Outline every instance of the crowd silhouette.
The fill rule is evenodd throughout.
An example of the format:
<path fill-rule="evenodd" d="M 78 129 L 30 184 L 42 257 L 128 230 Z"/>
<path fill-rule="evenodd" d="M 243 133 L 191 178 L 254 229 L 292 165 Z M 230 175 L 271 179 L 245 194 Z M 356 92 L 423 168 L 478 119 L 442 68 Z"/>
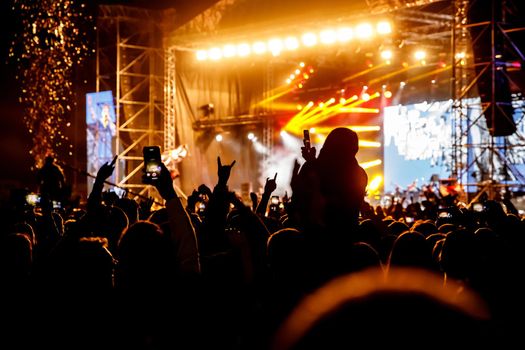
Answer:
<path fill-rule="evenodd" d="M 367 174 L 357 163 L 358 134 L 343 127 L 332 130 L 319 152 L 307 146 L 302 148 L 303 166 L 296 162 L 290 183 L 292 194 L 276 209 L 269 210 L 271 196 L 277 186 L 278 174 L 267 178 L 262 195 L 252 194 L 249 205 L 227 187 L 236 162 L 217 159 L 217 184 L 211 188 L 201 184 L 184 203 L 175 192 L 169 170 L 162 164 L 160 178 L 154 185 L 166 203 L 162 209 L 152 210 L 152 202 L 106 195 L 103 184 L 113 173 L 115 162 L 105 163 L 99 170 L 85 208 L 72 203 L 59 209 L 42 202 L 38 207 L 27 205 L 16 192 L 9 206 L 3 209 L 0 260 L 3 296 L 2 348 L 19 348 L 204 349 L 331 349 L 387 346 L 409 348 L 496 346 L 500 348 L 523 347 L 524 283 L 525 222 L 510 202 L 484 201 L 482 212 L 454 203 L 443 203 L 438 196 L 428 197 L 424 206 L 415 202 L 406 207 L 397 201 L 388 207 L 372 206 L 366 201 Z"/>

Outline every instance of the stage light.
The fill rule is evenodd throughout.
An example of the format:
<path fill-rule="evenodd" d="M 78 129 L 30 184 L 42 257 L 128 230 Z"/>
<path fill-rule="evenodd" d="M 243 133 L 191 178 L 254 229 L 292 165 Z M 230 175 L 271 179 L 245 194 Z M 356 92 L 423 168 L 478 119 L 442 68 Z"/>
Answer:
<path fill-rule="evenodd" d="M 215 140 L 218 142 L 222 142 L 223 140 L 223 136 L 221 134 L 217 134 L 215 137 Z"/>
<path fill-rule="evenodd" d="M 464 52 L 460 52 L 455 54 L 455 58 L 458 60 L 460 59 L 464 59 L 466 57 L 466 53 Z"/>
<path fill-rule="evenodd" d="M 391 98 L 392 96 L 392 92 L 387 90 L 387 91 L 384 92 L 384 97 L 387 98 Z"/>
<path fill-rule="evenodd" d="M 388 60 L 392 59 L 393 55 L 392 51 L 390 50 L 382 50 L 380 54 L 382 59 L 387 60 Z"/>
<path fill-rule="evenodd" d="M 283 43 L 281 39 L 272 39 L 268 41 L 268 50 L 273 54 L 271 55 L 277 56 L 279 55 L 283 48 Z"/>
<path fill-rule="evenodd" d="M 381 147 L 381 143 L 379 142 L 370 141 L 364 140 L 359 140 L 358 143 L 359 143 L 359 147 L 372 148 L 377 148 Z"/>
<path fill-rule="evenodd" d="M 295 50 L 299 47 L 299 43 L 297 39 L 294 37 L 287 37 L 284 42 L 284 45 L 287 50 Z"/>
<path fill-rule="evenodd" d="M 326 44 L 334 44 L 337 38 L 336 33 L 334 30 L 328 29 L 330 30 L 324 30 L 320 32 L 320 39 L 321 43 Z"/>
<path fill-rule="evenodd" d="M 315 134 L 316 130 L 316 128 L 315 127 L 311 127 L 309 130 L 309 131 L 311 134 Z"/>
<path fill-rule="evenodd" d="M 303 84 L 301 83 L 299 83 L 298 86 L 299 88 L 303 88 Z"/>
<path fill-rule="evenodd" d="M 247 137 L 249 140 L 253 140 L 255 136 L 252 132 L 249 132 L 247 135 Z"/>
<path fill-rule="evenodd" d="M 402 88 L 406 86 L 406 82 L 402 81 L 400 83 L 400 87 Z"/>
<path fill-rule="evenodd" d="M 340 105 L 341 104 L 344 104 L 346 101 L 347 100 L 343 97 L 342 96 L 339 100 Z"/>
<path fill-rule="evenodd" d="M 288 134 L 285 130 L 281 130 L 280 132 L 280 136 L 282 137 L 286 137 Z"/>
<path fill-rule="evenodd" d="M 228 44 L 223 47 L 222 53 L 223 57 L 228 58 L 233 57 L 237 54 L 235 45 Z"/>
<path fill-rule="evenodd" d="M 252 47 L 254 53 L 257 54 L 261 54 L 265 53 L 267 49 L 266 44 L 266 43 L 259 41 L 260 42 L 255 42 Z"/>
<path fill-rule="evenodd" d="M 357 26 L 355 32 L 356 30 L 356 37 L 360 39 L 366 39 L 370 38 L 373 34 L 373 29 L 371 25 L 367 23 L 364 23 Z"/>
<path fill-rule="evenodd" d="M 292 74 L 288 77 L 292 80 L 294 80 L 296 76 L 294 75 L 296 74 Z"/>
<path fill-rule="evenodd" d="M 296 109 L 300 111 L 301 109 L 302 111 L 303 106 L 299 104 L 296 106 Z"/>
<path fill-rule="evenodd" d="M 305 68 L 305 63 L 304 62 L 300 62 L 299 65 L 299 66 L 303 68 L 304 66 Z"/>
<path fill-rule="evenodd" d="M 377 23 L 376 30 L 378 34 L 382 34 L 382 35 L 386 34 L 390 34 L 392 31 L 391 25 L 389 22 L 385 21 L 382 21 Z"/>
<path fill-rule="evenodd" d="M 211 48 L 208 52 L 208 55 L 211 60 L 218 60 L 222 58 L 222 51 L 220 48 L 214 47 L 215 48 Z"/>
<path fill-rule="evenodd" d="M 347 27 L 343 27 L 343 28 L 338 29 L 337 34 L 337 40 L 340 42 L 344 43 L 350 41 L 353 37 L 353 31 L 352 29 Z"/>
<path fill-rule="evenodd" d="M 306 73 L 304 73 L 303 76 L 304 79 L 308 80 L 310 76 Z"/>
<path fill-rule="evenodd" d="M 360 165 L 363 169 L 367 169 L 382 164 L 382 160 L 378 159 L 375 160 L 362 163 L 360 163 Z"/>
<path fill-rule="evenodd" d="M 368 93 L 364 93 L 361 95 L 361 99 L 364 101 L 369 101 L 370 99 L 370 95 Z"/>
<path fill-rule="evenodd" d="M 373 193 L 378 192 L 379 189 L 381 184 L 383 181 L 383 177 L 380 175 L 376 175 L 370 182 L 368 186 L 368 191 L 369 193 Z"/>
<path fill-rule="evenodd" d="M 244 44 L 239 44 L 237 47 L 237 52 L 240 57 L 244 57 L 248 56 L 251 52 L 250 45 L 243 43 Z"/>
<path fill-rule="evenodd" d="M 436 80 L 434 78 L 432 81 L 431 79 L 431 84 L 436 84 Z"/>
<path fill-rule="evenodd" d="M 301 69 L 296 69 L 295 72 L 296 75 L 299 75 L 301 71 L 299 70 Z"/>
<path fill-rule="evenodd" d="M 198 50 L 196 53 L 196 57 L 198 61 L 203 61 L 208 59 L 208 52 L 205 50 Z"/>
<path fill-rule="evenodd" d="M 422 50 L 418 50 L 414 52 L 414 58 L 417 60 L 421 61 L 425 59 L 426 57 L 426 52 Z"/>
<path fill-rule="evenodd" d="M 309 47 L 313 46 L 317 44 L 317 36 L 313 33 L 305 33 L 302 37 L 302 41 L 305 46 Z"/>
<path fill-rule="evenodd" d="M 287 78 L 286 81 L 287 84 L 289 84 L 293 81 L 289 78 Z"/>

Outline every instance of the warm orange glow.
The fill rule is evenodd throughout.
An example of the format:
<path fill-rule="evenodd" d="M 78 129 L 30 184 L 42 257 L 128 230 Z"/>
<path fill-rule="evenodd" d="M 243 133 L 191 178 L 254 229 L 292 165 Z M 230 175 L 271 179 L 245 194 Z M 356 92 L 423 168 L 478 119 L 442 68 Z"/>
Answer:
<path fill-rule="evenodd" d="M 364 140 L 359 140 L 359 145 L 360 147 L 373 148 L 377 148 L 381 147 L 381 143 L 379 142 Z"/>
<path fill-rule="evenodd" d="M 377 166 L 383 163 L 381 159 L 376 159 L 376 160 L 360 163 L 360 166 L 364 169 L 366 169 Z"/>

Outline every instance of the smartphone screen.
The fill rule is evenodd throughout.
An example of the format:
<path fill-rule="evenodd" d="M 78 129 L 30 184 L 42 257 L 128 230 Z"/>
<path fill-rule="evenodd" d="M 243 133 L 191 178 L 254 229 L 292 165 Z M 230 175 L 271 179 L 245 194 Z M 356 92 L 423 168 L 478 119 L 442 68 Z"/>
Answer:
<path fill-rule="evenodd" d="M 303 130 L 303 132 L 304 137 L 303 140 L 304 145 L 306 148 L 310 148 L 311 145 L 310 138 L 309 130 L 307 129 Z"/>
<path fill-rule="evenodd" d="M 272 196 L 271 199 L 271 204 L 275 205 L 279 204 L 280 201 L 278 196 Z"/>
<path fill-rule="evenodd" d="M 143 150 L 145 173 L 143 180 L 146 183 L 151 183 L 155 181 L 159 178 L 161 170 L 161 160 L 160 147 L 156 146 L 144 146 Z"/>
<path fill-rule="evenodd" d="M 35 206 L 40 203 L 40 196 L 36 194 L 32 193 L 26 195 L 26 203 L 31 206 Z"/>
<path fill-rule="evenodd" d="M 477 212 L 482 212 L 483 210 L 483 204 L 481 203 L 474 203 L 473 206 L 473 210 Z"/>

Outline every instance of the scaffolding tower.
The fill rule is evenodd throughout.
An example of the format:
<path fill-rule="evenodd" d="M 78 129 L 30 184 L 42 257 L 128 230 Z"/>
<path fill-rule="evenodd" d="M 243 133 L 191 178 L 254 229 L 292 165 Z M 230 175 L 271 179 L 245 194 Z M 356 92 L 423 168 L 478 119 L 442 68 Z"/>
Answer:
<path fill-rule="evenodd" d="M 476 201 L 484 192 L 491 200 L 508 187 L 509 174 L 503 174 L 502 171 L 510 170 L 518 187 L 525 185 L 525 177 L 513 163 L 512 153 L 524 149 L 525 143 L 517 137 L 518 142 L 512 141 L 506 136 L 493 136 L 499 105 L 496 96 L 496 74 L 505 74 L 507 78 L 506 63 L 515 59 L 523 62 L 524 58 L 518 47 L 509 36 L 509 32 L 522 30 L 525 28 L 512 28 L 510 23 L 505 23 L 508 1 L 502 1 L 501 14 L 496 14 L 496 9 L 492 0 L 492 8 L 485 9 L 491 13 L 490 21 L 474 22 L 468 17 L 468 10 L 477 0 L 452 0 L 454 17 L 451 33 L 452 69 L 451 85 L 452 101 L 451 113 L 453 142 L 450 163 L 451 175 L 469 192 L 477 192 L 470 201 Z M 483 40 L 490 36 L 490 57 L 482 61 L 476 58 L 472 48 L 479 41 Z M 483 78 L 490 87 L 490 97 L 481 101 L 481 111 L 479 102 L 473 102 L 473 98 L 481 95 L 478 86 Z M 482 139 L 473 140 L 472 133 L 475 127 L 484 132 Z M 505 57 L 494 48 L 505 46 Z M 518 118 L 517 127 L 523 120 L 523 110 L 521 110 L 522 117 Z M 477 28 L 476 35 L 472 35 L 471 28 Z M 478 113 L 471 113 L 477 109 Z M 488 119 L 493 122 L 487 124 Z M 501 21 L 496 20 L 501 16 Z"/>
<path fill-rule="evenodd" d="M 164 52 L 162 48 L 162 13 L 160 12 L 129 7 L 100 5 L 97 23 L 96 69 L 96 92 L 110 90 L 115 95 L 116 121 L 116 147 L 118 158 L 115 168 L 116 185 L 133 193 L 145 196 L 157 196 L 151 187 L 142 183 L 143 156 L 142 151 L 143 146 L 150 145 L 164 146 L 164 101 L 165 97 L 164 80 Z"/>

